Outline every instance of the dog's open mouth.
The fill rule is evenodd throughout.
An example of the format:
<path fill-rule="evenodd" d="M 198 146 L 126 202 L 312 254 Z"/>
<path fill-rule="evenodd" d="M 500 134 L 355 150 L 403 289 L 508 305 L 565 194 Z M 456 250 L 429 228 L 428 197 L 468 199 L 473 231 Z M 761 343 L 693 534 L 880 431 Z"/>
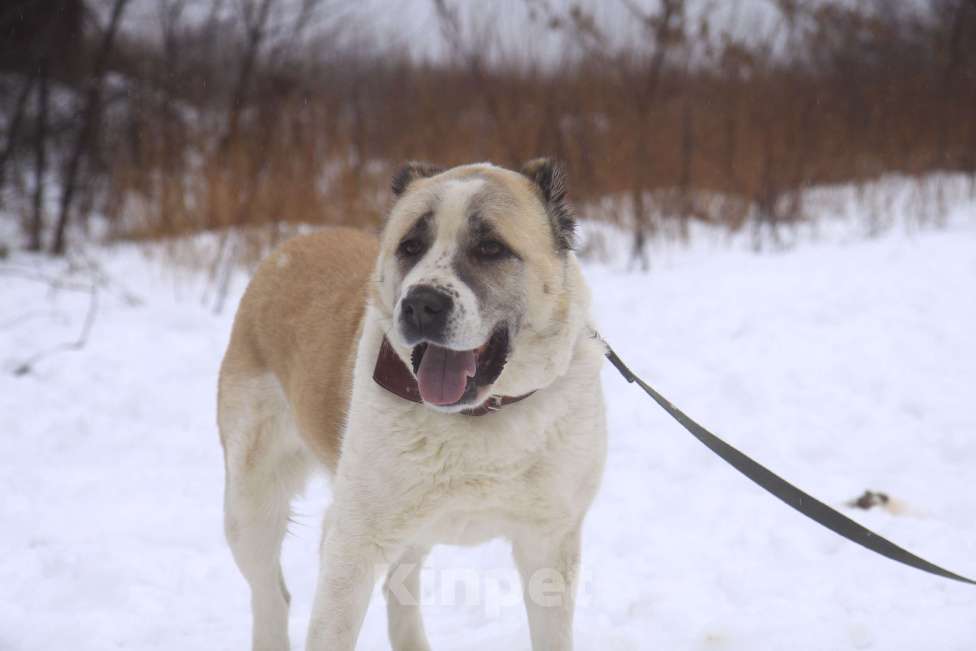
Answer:
<path fill-rule="evenodd" d="M 502 326 L 497 329 L 484 345 L 476 349 L 460 351 L 446 348 L 427 342 L 416 345 L 412 352 L 412 362 L 421 396 L 425 402 L 440 406 L 447 406 L 471 402 L 476 399 L 479 388 L 493 384 L 505 366 L 509 352 L 509 337 L 507 327 Z"/>

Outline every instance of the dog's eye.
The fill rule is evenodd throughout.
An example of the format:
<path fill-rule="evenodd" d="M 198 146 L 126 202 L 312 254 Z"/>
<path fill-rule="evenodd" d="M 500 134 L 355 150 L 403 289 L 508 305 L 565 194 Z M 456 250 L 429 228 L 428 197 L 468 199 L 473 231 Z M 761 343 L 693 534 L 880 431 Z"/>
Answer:
<path fill-rule="evenodd" d="M 414 257 L 420 254 L 424 248 L 423 242 L 419 239 L 415 238 L 408 238 L 401 242 L 398 248 L 398 252 L 401 256 L 408 257 Z"/>
<path fill-rule="evenodd" d="M 496 259 L 504 256 L 508 250 L 504 245 L 496 240 L 483 240 L 477 244 L 476 251 L 477 256 L 484 259 Z"/>

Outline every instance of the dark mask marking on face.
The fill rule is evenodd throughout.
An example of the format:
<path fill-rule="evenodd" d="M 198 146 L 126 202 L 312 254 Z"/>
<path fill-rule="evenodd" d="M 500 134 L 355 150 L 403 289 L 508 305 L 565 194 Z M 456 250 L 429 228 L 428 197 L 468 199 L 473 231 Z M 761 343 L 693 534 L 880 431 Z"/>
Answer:
<path fill-rule="evenodd" d="M 452 268 L 460 281 L 469 287 L 475 296 L 481 317 L 496 323 L 506 320 L 510 327 L 516 327 L 523 299 L 520 279 L 524 261 L 501 237 L 489 222 L 478 214 L 471 214 L 468 219 L 468 225 L 460 234 L 456 252 L 451 262 Z M 485 243 L 492 244 L 486 256 Z M 500 245 L 502 252 L 496 253 L 495 245 Z"/>
<path fill-rule="evenodd" d="M 401 277 L 406 275 L 424 256 L 430 248 L 434 236 L 433 221 L 433 211 L 429 210 L 418 218 L 403 236 L 397 246 L 396 255 L 400 269 Z"/>

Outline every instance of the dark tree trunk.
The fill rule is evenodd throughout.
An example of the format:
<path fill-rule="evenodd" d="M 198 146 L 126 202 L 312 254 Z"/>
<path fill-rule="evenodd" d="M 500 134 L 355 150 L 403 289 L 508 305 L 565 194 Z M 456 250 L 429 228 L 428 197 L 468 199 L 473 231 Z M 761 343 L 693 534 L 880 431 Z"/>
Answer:
<path fill-rule="evenodd" d="M 47 166 L 47 154 L 46 150 L 48 133 L 49 109 L 49 88 L 50 58 L 46 52 L 41 59 L 39 74 L 39 81 L 37 115 L 37 123 L 34 136 L 35 174 L 35 183 L 30 220 L 28 227 L 28 241 L 27 248 L 31 251 L 40 251 L 42 246 L 41 240 L 44 220 L 44 207 Z"/>
<path fill-rule="evenodd" d="M 110 20 L 102 39 L 88 83 L 87 97 L 76 142 L 65 169 L 62 192 L 60 199 L 59 212 L 50 252 L 55 255 L 63 255 L 66 245 L 65 234 L 79 182 L 79 174 L 83 157 L 89 150 L 93 143 L 93 136 L 101 110 L 102 81 L 122 14 L 129 0 L 115 0 Z"/>
<path fill-rule="evenodd" d="M 7 130 L 4 148 L 0 153 L 0 188 L 4 187 L 6 164 L 16 148 L 22 120 L 24 116 L 26 104 L 36 81 L 36 76 L 32 74 L 25 78 L 21 91 L 18 96 L 14 111 Z"/>

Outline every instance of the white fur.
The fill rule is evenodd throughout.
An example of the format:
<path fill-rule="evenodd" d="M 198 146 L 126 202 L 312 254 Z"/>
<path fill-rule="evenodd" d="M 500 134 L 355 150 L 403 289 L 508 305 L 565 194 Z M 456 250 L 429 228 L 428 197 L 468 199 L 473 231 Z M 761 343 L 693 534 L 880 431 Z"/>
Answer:
<path fill-rule="evenodd" d="M 572 608 L 579 557 L 579 531 L 585 513 L 597 489 L 605 455 L 605 424 L 598 375 L 603 353 L 601 345 L 581 328 L 563 344 L 572 356 L 570 370 L 530 398 L 484 417 L 445 414 L 402 400 L 374 384 L 371 375 L 384 327 L 376 309 L 370 306 L 358 352 L 351 410 L 334 487 L 328 530 L 323 540 L 321 570 L 308 638 L 309 651 L 353 650 L 372 586 L 382 569 L 394 566 L 405 553 L 413 556 L 437 543 L 472 545 L 501 535 L 509 539 L 526 589 L 535 572 L 555 570 L 567 585 L 560 605 L 540 605 L 526 599 L 534 650 L 571 649 Z M 403 639 L 391 639 L 394 649 L 428 649 L 416 612 L 390 606 L 391 631 L 403 631 Z M 410 623 L 393 621 L 402 614 L 410 617 Z"/>
<path fill-rule="evenodd" d="M 270 374 L 238 380 L 221 387 L 218 413 L 221 431 L 233 434 L 224 438 L 226 475 L 225 506 L 225 533 L 237 564 L 251 588 L 253 620 L 252 640 L 255 651 L 288 649 L 287 615 L 290 598 L 284 585 L 279 559 L 281 546 L 290 513 L 290 500 L 303 488 L 313 460 L 299 437 L 285 396 L 277 379 Z"/>
<path fill-rule="evenodd" d="M 522 326 L 512 340 L 509 360 L 491 391 L 497 395 L 534 395 L 481 418 L 451 413 L 403 400 L 373 383 L 372 375 L 381 340 L 394 329 L 396 304 L 406 287 L 435 278 L 458 289 L 463 301 L 472 301 L 444 261 L 456 239 L 443 219 L 428 261 L 397 280 L 389 241 L 382 247 L 374 276 L 376 302 L 368 302 L 353 374 L 352 398 L 333 485 L 334 500 L 324 521 L 320 571 L 307 640 L 308 651 L 353 651 L 375 581 L 385 574 L 391 644 L 395 651 L 429 650 L 417 603 L 420 564 L 432 544 L 472 545 L 501 535 L 510 540 L 522 581 L 534 651 L 564 651 L 572 648 L 572 623 L 583 518 L 598 488 L 607 448 L 600 374 L 604 351 L 589 325 L 589 294 L 573 253 L 558 254 L 549 244 L 546 217 L 539 207 L 535 267 L 524 278 L 527 301 Z M 302 487 L 310 464 L 279 383 L 271 374 L 244 380 L 229 379 L 221 387 L 220 410 L 227 465 L 226 530 L 235 557 L 252 590 L 255 651 L 286 651 L 288 598 L 278 560 L 291 497 Z M 463 215 L 463 206 L 481 182 L 468 180 L 441 185 L 442 215 Z M 457 347 L 478 347 L 490 334 L 471 308 Z M 424 200 L 419 190 L 401 201 L 400 211 Z M 403 359 L 409 359 L 409 350 L 393 335 L 390 341 Z M 538 594 L 541 583 L 546 585 L 544 600 Z"/>

